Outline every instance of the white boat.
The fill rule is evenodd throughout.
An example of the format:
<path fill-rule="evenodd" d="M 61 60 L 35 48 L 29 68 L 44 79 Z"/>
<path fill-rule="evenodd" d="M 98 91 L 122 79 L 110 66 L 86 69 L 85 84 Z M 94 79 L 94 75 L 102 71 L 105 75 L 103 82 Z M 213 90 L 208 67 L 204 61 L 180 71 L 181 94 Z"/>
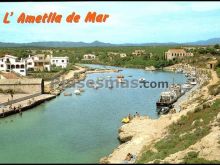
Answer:
<path fill-rule="evenodd" d="M 189 77 L 188 79 L 191 85 L 196 85 L 197 84 L 196 77 Z"/>
<path fill-rule="evenodd" d="M 144 83 L 146 81 L 145 78 L 140 78 L 139 81 L 139 83 Z"/>
<path fill-rule="evenodd" d="M 79 89 L 75 89 L 77 90 L 74 90 L 74 94 L 78 95 L 82 94 L 81 93 Z"/>
<path fill-rule="evenodd" d="M 112 78 L 112 76 L 107 76 L 107 78 Z"/>
<path fill-rule="evenodd" d="M 119 78 L 118 81 L 120 83 L 125 83 L 124 79 L 123 78 Z"/>
<path fill-rule="evenodd" d="M 94 89 L 98 89 L 98 87 L 95 83 L 93 86 Z"/>

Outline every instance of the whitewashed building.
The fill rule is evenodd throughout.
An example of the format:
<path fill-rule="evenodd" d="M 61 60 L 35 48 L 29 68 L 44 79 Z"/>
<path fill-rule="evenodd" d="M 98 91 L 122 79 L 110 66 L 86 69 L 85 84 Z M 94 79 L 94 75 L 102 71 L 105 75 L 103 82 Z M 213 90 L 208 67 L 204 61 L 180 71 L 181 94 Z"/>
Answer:
<path fill-rule="evenodd" d="M 25 59 L 25 60 L 27 64 L 27 70 L 41 71 L 45 70 L 49 71 L 51 70 L 50 65 L 50 56 L 48 55 L 40 54 L 36 54 L 38 55 L 30 56 L 29 54 L 29 57 Z"/>
<path fill-rule="evenodd" d="M 26 61 L 22 59 L 19 60 L 18 57 L 17 57 L 10 55 L 5 55 L 4 57 L 0 58 L 0 71 L 13 72 L 14 72 L 23 76 L 26 76 L 27 72 Z"/>
<path fill-rule="evenodd" d="M 55 57 L 51 56 L 50 61 L 51 65 L 54 65 L 58 67 L 66 68 L 69 62 L 69 57 L 65 56 L 66 57 Z"/>

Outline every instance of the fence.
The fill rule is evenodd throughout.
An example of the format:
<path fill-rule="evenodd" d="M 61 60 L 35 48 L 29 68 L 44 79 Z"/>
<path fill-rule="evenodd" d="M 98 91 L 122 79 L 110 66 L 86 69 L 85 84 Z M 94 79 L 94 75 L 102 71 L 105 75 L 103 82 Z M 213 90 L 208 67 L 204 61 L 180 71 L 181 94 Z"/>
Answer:
<path fill-rule="evenodd" d="M 29 99 L 36 97 L 41 95 L 41 93 L 37 93 L 30 95 L 20 98 L 12 100 L 2 103 L 0 103 L 0 106 L 5 106 L 13 104 L 19 102 Z"/>

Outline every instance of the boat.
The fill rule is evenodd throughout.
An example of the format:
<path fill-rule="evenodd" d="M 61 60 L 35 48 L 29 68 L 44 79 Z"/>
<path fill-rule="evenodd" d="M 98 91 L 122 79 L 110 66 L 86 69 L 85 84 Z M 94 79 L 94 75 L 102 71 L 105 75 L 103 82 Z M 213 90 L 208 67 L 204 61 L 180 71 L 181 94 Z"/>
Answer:
<path fill-rule="evenodd" d="M 127 76 L 130 77 L 134 77 L 131 75 Z"/>
<path fill-rule="evenodd" d="M 112 89 L 114 87 L 111 85 L 107 88 Z"/>
<path fill-rule="evenodd" d="M 123 78 L 119 78 L 118 81 L 120 83 L 125 83 L 125 80 Z"/>
<path fill-rule="evenodd" d="M 64 93 L 64 96 L 72 96 L 72 93 Z"/>
<path fill-rule="evenodd" d="M 94 89 L 98 89 L 98 87 L 95 83 L 93 86 Z"/>
<path fill-rule="evenodd" d="M 82 88 L 79 88 L 80 93 L 81 92 L 83 92 L 86 91 Z"/>
<path fill-rule="evenodd" d="M 170 107 L 161 107 L 158 109 L 158 113 L 159 115 L 164 114 L 162 115 L 169 113 L 170 109 Z"/>
<path fill-rule="evenodd" d="M 123 118 L 121 122 L 124 123 L 129 123 L 129 121 L 130 121 L 128 117 L 124 117 L 126 118 Z"/>
<path fill-rule="evenodd" d="M 103 81 L 105 79 L 102 77 L 97 78 L 98 81 Z"/>
<path fill-rule="evenodd" d="M 181 95 L 182 97 L 182 91 L 181 93 L 182 89 L 181 84 L 171 84 L 169 87 L 169 91 L 173 91 L 177 94 L 176 95 L 178 99 Z"/>
<path fill-rule="evenodd" d="M 161 92 L 159 100 L 156 102 L 157 107 L 164 106 L 169 107 L 173 106 L 171 105 L 176 102 L 178 98 L 175 92 L 173 91 L 164 91 L 166 92 Z"/>
<path fill-rule="evenodd" d="M 141 78 L 137 81 L 139 81 L 139 83 L 143 83 L 146 82 L 145 78 Z"/>
<path fill-rule="evenodd" d="M 81 93 L 79 89 L 75 89 L 77 90 L 74 90 L 74 94 L 78 95 L 82 94 Z"/>
<path fill-rule="evenodd" d="M 189 77 L 188 80 L 189 81 L 191 85 L 196 85 L 197 84 L 196 77 Z"/>
<path fill-rule="evenodd" d="M 108 78 L 112 78 L 112 76 L 105 76 Z"/>
<path fill-rule="evenodd" d="M 192 87 L 193 86 L 189 83 L 186 83 L 182 84 L 182 90 L 187 91 L 189 91 Z"/>
<path fill-rule="evenodd" d="M 175 71 L 177 73 L 183 73 L 183 69 L 180 68 Z"/>
<path fill-rule="evenodd" d="M 117 78 L 119 79 L 120 78 L 124 78 L 124 76 L 122 75 L 118 75 Z"/>

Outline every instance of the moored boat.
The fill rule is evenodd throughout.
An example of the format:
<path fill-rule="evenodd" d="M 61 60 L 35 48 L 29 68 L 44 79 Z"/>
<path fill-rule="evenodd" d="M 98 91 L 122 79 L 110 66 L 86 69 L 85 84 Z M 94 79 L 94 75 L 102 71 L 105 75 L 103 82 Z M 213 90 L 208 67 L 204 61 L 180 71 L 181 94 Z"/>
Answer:
<path fill-rule="evenodd" d="M 74 90 L 74 94 L 78 95 L 82 94 L 81 93 L 79 89 L 75 89 L 77 90 Z"/>

